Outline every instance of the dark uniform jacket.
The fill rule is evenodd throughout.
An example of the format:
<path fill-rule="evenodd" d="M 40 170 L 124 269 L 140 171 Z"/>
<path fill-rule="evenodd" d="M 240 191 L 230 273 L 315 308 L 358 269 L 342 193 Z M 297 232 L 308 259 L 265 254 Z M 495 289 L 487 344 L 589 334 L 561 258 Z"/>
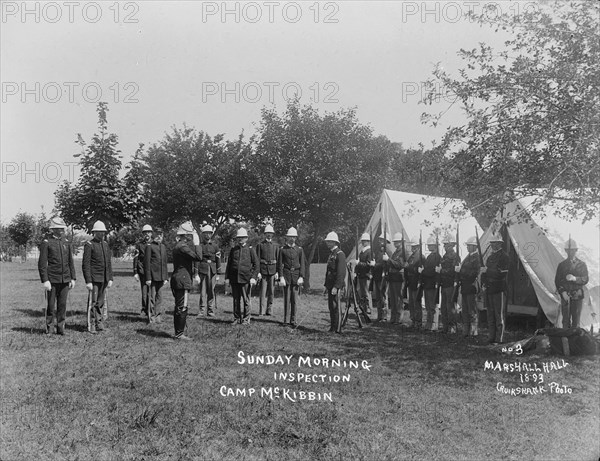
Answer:
<path fill-rule="evenodd" d="M 72 280 L 76 280 L 76 276 L 71 247 L 67 241 L 51 236 L 40 244 L 40 254 L 38 262 L 39 275 L 42 283 L 49 281 L 52 283 L 67 283 Z"/>
<path fill-rule="evenodd" d="M 480 265 L 479 252 L 475 252 L 467 255 L 462 263 L 460 271 L 458 274 L 458 281 L 461 286 L 461 294 L 477 294 L 477 280 L 479 273 Z"/>
<path fill-rule="evenodd" d="M 133 260 L 133 275 L 138 274 L 141 280 L 145 282 L 145 271 L 144 267 L 145 255 L 145 251 L 149 243 L 144 241 L 137 244 L 136 249 L 136 253 Z"/>
<path fill-rule="evenodd" d="M 430 289 L 435 289 L 437 284 L 440 280 L 439 274 L 435 271 L 435 267 L 440 265 L 442 258 L 438 252 L 433 252 L 428 255 L 423 265 L 423 270 L 421 274 L 421 281 L 425 290 Z"/>
<path fill-rule="evenodd" d="M 296 245 L 292 247 L 292 246 L 285 244 L 279 252 L 279 257 L 277 267 L 277 271 L 282 279 L 283 277 L 287 285 L 297 285 L 299 277 L 305 278 L 305 259 L 302 247 Z"/>
<path fill-rule="evenodd" d="M 507 277 L 509 265 L 509 258 L 507 253 L 503 250 L 499 250 L 494 252 L 487 258 L 486 263 L 487 270 L 486 273 L 482 274 L 482 282 L 486 287 L 488 295 L 507 291 Z"/>
<path fill-rule="evenodd" d="M 417 290 L 420 279 L 420 275 L 418 269 L 422 263 L 421 258 L 421 254 L 420 250 L 416 250 L 410 255 L 408 259 L 407 266 L 405 269 L 405 276 L 407 283 L 408 287 L 413 290 Z"/>
<path fill-rule="evenodd" d="M 202 250 L 200 246 L 196 246 L 189 244 L 184 240 L 180 240 L 175 246 L 172 253 L 173 257 L 173 271 L 170 282 L 171 288 L 175 290 L 191 290 L 192 286 L 192 275 L 194 262 L 202 260 Z"/>
<path fill-rule="evenodd" d="M 355 273 L 358 277 L 363 279 L 369 277 L 371 270 L 370 262 L 372 259 L 372 252 L 370 246 L 362 249 L 358 256 L 358 262 L 354 269 Z"/>
<path fill-rule="evenodd" d="M 405 262 L 403 256 L 403 249 L 401 248 L 395 251 L 387 262 L 388 272 L 388 280 L 391 282 L 403 282 L 403 276 L 400 271 L 404 268 Z"/>
<path fill-rule="evenodd" d="M 447 251 L 442 258 L 441 262 L 440 283 L 442 288 L 446 288 L 453 287 L 455 282 L 457 278 L 457 274 L 454 267 L 460 264 L 461 260 L 457 253 L 452 249 L 451 251 Z"/>
<path fill-rule="evenodd" d="M 559 293 L 567 292 L 570 297 L 574 299 L 582 299 L 584 295 L 582 287 L 587 284 L 589 280 L 587 267 L 585 263 L 579 259 L 575 257 L 573 261 L 567 258 L 558 265 L 555 277 L 555 284 Z M 569 274 L 575 276 L 576 280 L 572 282 L 566 280 L 566 275 Z"/>
<path fill-rule="evenodd" d="M 260 273 L 263 275 L 270 276 L 275 275 L 277 268 L 277 263 L 279 258 L 280 246 L 273 241 L 269 242 L 266 240 L 258 244 L 256 249 L 256 253 L 260 263 Z"/>
<path fill-rule="evenodd" d="M 248 245 L 241 246 L 236 244 L 230 251 L 229 257 L 227 262 L 225 278 L 229 280 L 232 283 L 246 284 L 249 283 L 251 278 L 256 278 L 259 268 L 257 255 L 252 247 Z"/>
<path fill-rule="evenodd" d="M 209 276 L 211 277 L 219 272 L 221 268 L 221 261 L 220 250 L 217 244 L 211 241 L 201 244 L 202 250 L 202 260 L 195 264 L 196 269 L 196 273 Z"/>
<path fill-rule="evenodd" d="M 145 250 L 144 259 L 144 272 L 146 280 L 156 281 L 155 282 L 168 280 L 167 253 L 167 248 L 163 243 L 153 242 L 148 244 Z"/>
<path fill-rule="evenodd" d="M 327 263 L 326 276 L 324 285 L 329 291 L 333 288 L 340 289 L 345 286 L 346 268 L 346 258 L 344 252 L 338 247 L 331 250 Z"/>
<path fill-rule="evenodd" d="M 98 240 L 94 238 L 84 245 L 83 261 L 82 265 L 85 283 L 106 283 L 113 280 L 112 266 L 111 261 L 111 252 L 107 242 Z"/>
<path fill-rule="evenodd" d="M 373 279 L 380 282 L 386 272 L 387 267 L 383 260 L 383 255 L 385 251 L 385 246 L 382 245 L 381 247 L 377 248 L 374 252 L 375 266 L 372 267 L 372 273 Z"/>

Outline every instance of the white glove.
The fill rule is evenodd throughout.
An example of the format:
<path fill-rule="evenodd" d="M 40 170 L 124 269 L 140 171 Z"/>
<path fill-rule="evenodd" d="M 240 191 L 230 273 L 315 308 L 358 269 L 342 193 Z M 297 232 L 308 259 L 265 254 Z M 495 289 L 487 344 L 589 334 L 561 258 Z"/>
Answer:
<path fill-rule="evenodd" d="M 256 279 L 252 278 L 250 280 L 250 285 L 252 286 L 256 285 Z"/>
<path fill-rule="evenodd" d="M 259 281 L 262 279 L 262 274 L 260 273 L 258 273 L 257 278 Z"/>
<path fill-rule="evenodd" d="M 47 281 L 43 283 L 43 286 L 46 291 L 50 291 L 52 290 L 51 283 L 48 281 Z"/>
<path fill-rule="evenodd" d="M 562 292 L 561 295 L 564 301 L 569 302 L 570 298 L 568 294 L 566 293 L 568 292 Z"/>
<path fill-rule="evenodd" d="M 331 289 L 331 293 L 333 296 L 337 295 L 338 291 L 338 289 L 334 287 Z"/>
<path fill-rule="evenodd" d="M 152 281 L 151 280 L 147 280 L 146 283 L 146 285 L 150 287 L 152 285 Z"/>
<path fill-rule="evenodd" d="M 138 282 L 140 281 L 139 275 L 137 273 L 134 275 L 134 279 Z"/>
<path fill-rule="evenodd" d="M 390 259 L 388 255 L 385 252 L 382 257 L 383 261 L 388 261 Z"/>
<path fill-rule="evenodd" d="M 422 267 L 418 267 L 418 272 L 419 274 L 423 272 L 424 268 Z"/>
<path fill-rule="evenodd" d="M 460 272 L 461 268 L 461 265 L 456 265 L 454 269 L 456 273 Z"/>
<path fill-rule="evenodd" d="M 566 280 L 572 282 L 576 281 L 576 277 L 571 274 L 567 274 L 566 276 Z"/>
<path fill-rule="evenodd" d="M 277 281 L 279 280 L 279 275 L 277 272 L 274 276 L 274 280 Z"/>
<path fill-rule="evenodd" d="M 282 287 L 285 287 L 286 286 L 286 282 L 284 277 L 281 277 L 279 281 L 279 285 Z"/>
<path fill-rule="evenodd" d="M 86 287 L 88 291 L 92 291 L 93 289 L 93 285 L 92 283 L 88 283 L 87 285 L 86 283 Z"/>
<path fill-rule="evenodd" d="M 168 284 L 168 280 L 166 280 L 163 282 L 163 286 Z"/>
<path fill-rule="evenodd" d="M 201 283 L 200 282 L 200 277 L 201 276 L 198 275 L 194 276 L 194 282 L 197 284 Z"/>
<path fill-rule="evenodd" d="M 225 285 L 229 285 L 229 280 L 227 279 L 224 280 Z"/>
<path fill-rule="evenodd" d="M 482 274 L 487 272 L 487 267 L 481 267 L 480 269 L 480 273 L 482 273 Z"/>
<path fill-rule="evenodd" d="M 403 275 L 404 275 L 404 269 L 400 269 L 399 273 Z"/>
<path fill-rule="evenodd" d="M 299 277 L 298 281 L 298 285 L 303 285 L 303 278 L 301 277 Z"/>
<path fill-rule="evenodd" d="M 194 230 L 193 237 L 193 244 L 196 246 L 198 246 L 200 243 L 199 235 Z"/>
<path fill-rule="evenodd" d="M 216 275 L 215 281 L 216 279 L 217 283 L 220 279 L 219 275 Z"/>
<path fill-rule="evenodd" d="M 75 280 L 71 280 L 69 283 L 69 288 L 72 289 L 74 288 L 76 283 Z"/>
<path fill-rule="evenodd" d="M 371 260 L 369 263 L 369 265 L 373 267 L 373 265 L 374 267 L 376 263 L 375 260 Z"/>
<path fill-rule="evenodd" d="M 435 272 L 438 273 L 442 272 L 441 271 L 441 266 L 436 266 L 435 268 Z"/>
<path fill-rule="evenodd" d="M 113 284 L 113 282 L 111 279 L 109 282 L 108 280 L 107 288 L 111 288 Z"/>

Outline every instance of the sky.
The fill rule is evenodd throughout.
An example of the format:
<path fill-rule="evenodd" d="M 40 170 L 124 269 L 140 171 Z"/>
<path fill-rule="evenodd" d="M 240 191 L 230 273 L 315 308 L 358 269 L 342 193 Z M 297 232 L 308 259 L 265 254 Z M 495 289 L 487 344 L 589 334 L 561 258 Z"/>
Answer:
<path fill-rule="evenodd" d="M 478 13 L 494 2 L 384 2 L 368 1 L 308 2 L 186 2 L 168 1 L 106 2 L 3 2 L 0 27 L 2 100 L 0 115 L 0 152 L 2 167 L 0 218 L 6 224 L 18 211 L 51 213 L 55 189 L 63 180 L 77 180 L 77 132 L 88 142 L 97 130 L 96 102 L 107 101 L 109 131 L 118 135 L 124 163 L 130 159 L 140 142 L 149 145 L 159 141 L 174 126 L 191 126 L 212 136 L 222 133 L 229 139 L 253 135 L 262 108 L 273 106 L 283 112 L 287 99 L 299 95 L 302 103 L 315 105 L 322 113 L 355 107 L 359 121 L 372 127 L 374 132 L 410 148 L 422 143 L 427 147 L 440 140 L 447 125 L 463 121 L 459 109 L 446 113 L 444 126 L 434 128 L 420 124 L 420 115 L 429 108 L 418 103 L 436 62 L 455 75 L 464 64 L 456 51 L 476 48 L 481 41 L 500 48 L 507 36 L 458 17 L 470 9 Z M 537 6 L 536 2 L 496 2 L 499 11 L 515 14 Z M 429 109 L 438 112 L 447 107 L 448 101 L 443 100 Z"/>

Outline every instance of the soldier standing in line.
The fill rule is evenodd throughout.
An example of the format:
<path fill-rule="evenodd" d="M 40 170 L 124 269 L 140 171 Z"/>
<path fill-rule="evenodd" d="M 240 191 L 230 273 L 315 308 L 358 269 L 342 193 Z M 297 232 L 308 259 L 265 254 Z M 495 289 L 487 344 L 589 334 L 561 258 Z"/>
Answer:
<path fill-rule="evenodd" d="M 268 224 L 265 228 L 264 233 L 265 239 L 257 245 L 256 251 L 260 266 L 260 270 L 258 274 L 258 280 L 260 284 L 259 311 L 258 316 L 263 315 L 263 307 L 266 303 L 265 315 L 269 316 L 272 315 L 272 307 L 275 283 L 279 278 L 277 270 L 277 262 L 279 258 L 280 247 L 277 243 L 273 242 L 274 230 L 272 225 Z M 294 305 L 294 314 L 295 312 L 295 303 Z"/>
<path fill-rule="evenodd" d="M 463 262 L 455 267 L 457 275 L 457 282 L 454 283 L 460 285 L 462 301 L 462 306 L 463 336 L 467 337 L 470 335 L 477 336 L 478 323 L 476 297 L 478 292 L 478 288 L 477 283 L 480 267 L 479 255 L 477 249 L 477 244 L 476 237 L 470 237 L 466 242 L 468 253 Z"/>
<path fill-rule="evenodd" d="M 195 279 L 199 284 L 200 295 L 199 306 L 199 316 L 203 316 L 206 305 L 208 317 L 214 317 L 216 308 L 215 303 L 215 285 L 219 280 L 219 272 L 221 268 L 221 253 L 219 247 L 212 239 L 214 230 L 211 225 L 206 224 L 201 228 L 202 236 L 202 260 L 195 264 L 197 274 Z"/>
<path fill-rule="evenodd" d="M 325 242 L 330 252 L 327 264 L 325 283 L 325 287 L 328 295 L 328 306 L 330 314 L 330 332 L 341 333 L 342 319 L 342 310 L 340 306 L 340 295 L 339 291 L 345 286 L 346 272 L 346 258 L 344 253 L 339 247 L 339 240 L 336 232 L 331 232 L 325 237 Z"/>
<path fill-rule="evenodd" d="M 420 275 L 418 270 L 421 265 L 421 253 L 418 240 L 407 243 L 411 246 L 411 253 L 408 258 L 407 265 L 404 272 L 407 286 L 408 296 L 408 301 L 413 329 L 421 330 L 422 325 L 422 309 L 420 300 L 417 300 L 418 296 Z"/>
<path fill-rule="evenodd" d="M 234 317 L 233 324 L 239 323 L 245 325 L 250 325 L 250 290 L 256 283 L 256 278 L 259 266 L 257 257 L 253 248 L 247 244 L 248 236 L 246 229 L 241 228 L 237 231 L 236 238 L 236 245 L 231 249 L 227 263 L 225 277 L 225 283 L 230 282 L 232 292 Z M 243 311 L 241 304 L 243 300 Z"/>
<path fill-rule="evenodd" d="M 440 307 L 443 326 L 441 330 L 443 334 L 450 333 L 456 333 L 456 316 L 453 298 L 456 275 L 455 268 L 460 265 L 460 258 L 454 249 L 454 247 L 457 243 L 453 237 L 447 236 L 443 242 L 445 253 L 441 260 L 440 267 L 441 302 Z"/>
<path fill-rule="evenodd" d="M 106 290 L 112 286 L 113 282 L 113 278 L 110 248 L 105 240 L 107 229 L 102 221 L 96 221 L 92 229 L 93 238 L 84 245 L 83 261 L 82 265 L 85 283 L 91 297 L 91 302 L 88 301 L 88 308 L 87 312 L 88 324 L 88 331 L 93 334 L 107 330 L 104 324 L 103 311 L 105 302 Z"/>
<path fill-rule="evenodd" d="M 371 301 L 368 288 L 369 282 L 371 278 L 371 267 L 370 263 L 373 258 L 370 243 L 370 236 L 368 233 L 364 233 L 361 237 L 361 249 L 359 255 L 357 255 L 357 263 L 354 270 L 357 278 L 357 294 L 359 298 L 359 301 L 363 306 L 367 314 L 371 314 Z"/>
<path fill-rule="evenodd" d="M 373 302 L 377 307 L 377 321 L 382 322 L 387 322 L 388 305 L 387 294 L 387 287 L 388 283 L 387 278 L 387 264 L 383 257 L 388 257 L 386 247 L 389 242 L 383 234 L 379 238 L 379 244 L 374 253 L 374 258 L 371 262 L 373 279 Z"/>
<path fill-rule="evenodd" d="M 46 334 L 52 334 L 54 327 L 54 317 L 57 321 L 56 334 L 65 335 L 66 308 L 69 290 L 75 287 L 76 276 L 71 245 L 64 238 L 66 225 L 60 217 L 52 217 L 49 227 L 51 235 L 41 243 L 38 264 L 38 268 L 41 281 L 46 292 L 46 299 L 47 303 L 45 312 L 46 328 Z"/>
<path fill-rule="evenodd" d="M 589 281 L 587 265 L 581 260 L 576 257 L 578 249 L 576 242 L 570 238 L 565 244 L 565 251 L 568 257 L 558 265 L 555 277 L 555 283 L 557 290 L 561 297 L 562 328 L 580 327 L 580 318 L 584 296 L 583 287 Z"/>
<path fill-rule="evenodd" d="M 438 244 L 435 236 L 433 234 L 428 240 L 427 245 L 430 253 L 425 260 L 424 264 L 419 270 L 421 277 L 421 282 L 423 286 L 423 294 L 425 299 L 426 315 L 427 315 L 425 329 L 429 331 L 432 330 L 435 314 L 437 299 L 437 290 L 439 282 L 439 274 L 441 261 L 441 257 L 438 251 Z"/>
<path fill-rule="evenodd" d="M 173 295 L 175 299 L 174 316 L 174 339 L 179 340 L 191 340 L 191 338 L 185 334 L 188 309 L 188 305 L 189 293 L 192 288 L 192 278 L 194 262 L 202 260 L 202 249 L 199 244 L 194 241 L 198 238 L 191 222 L 185 222 L 179 228 L 177 232 L 177 242 L 173 250 L 173 272 L 171 278 L 170 284 Z"/>
<path fill-rule="evenodd" d="M 142 305 L 141 314 L 148 317 L 148 300 L 149 290 L 144 272 L 145 249 L 152 241 L 153 228 L 147 224 L 142 227 L 142 240 L 137 245 L 135 255 L 133 261 L 133 271 L 135 280 L 140 283 L 142 300 Z"/>
<path fill-rule="evenodd" d="M 284 318 L 283 325 L 287 324 L 289 313 L 290 326 L 296 327 L 296 316 L 298 300 L 298 294 L 299 286 L 303 285 L 303 278 L 305 274 L 305 260 L 303 250 L 300 246 L 296 245 L 296 240 L 298 236 L 297 230 L 291 226 L 286 235 L 286 243 L 279 252 L 278 256 L 277 271 L 279 275 L 280 286 L 282 286 L 284 295 Z"/>
<path fill-rule="evenodd" d="M 486 261 L 486 266 L 479 269 L 482 274 L 482 282 L 485 286 L 488 305 L 487 315 L 489 336 L 488 344 L 495 344 L 502 343 L 504 339 L 506 313 L 507 307 L 507 277 L 509 265 L 509 258 L 507 253 L 502 249 L 503 243 L 502 237 L 498 234 L 493 234 L 489 240 L 492 252 Z"/>
<path fill-rule="evenodd" d="M 159 229 L 154 229 L 154 240 L 145 248 L 144 263 L 144 271 L 148 293 L 148 323 L 162 323 L 162 297 L 161 288 L 168 283 L 167 249 L 163 242 L 163 232 Z"/>
<path fill-rule="evenodd" d="M 403 257 L 405 250 L 402 245 L 404 241 L 402 232 L 397 232 L 393 238 L 393 243 L 396 249 L 390 258 L 387 254 L 383 254 L 383 259 L 388 268 L 389 294 L 389 301 L 391 312 L 390 322 L 393 324 L 399 324 L 401 311 L 403 307 L 402 288 L 403 282 L 404 268 L 406 264 Z"/>

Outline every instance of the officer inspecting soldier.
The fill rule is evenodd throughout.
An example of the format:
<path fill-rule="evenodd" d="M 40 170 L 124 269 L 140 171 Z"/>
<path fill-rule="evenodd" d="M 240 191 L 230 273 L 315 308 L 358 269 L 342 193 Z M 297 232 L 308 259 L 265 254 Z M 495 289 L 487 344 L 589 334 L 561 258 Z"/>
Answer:
<path fill-rule="evenodd" d="M 217 243 L 212 240 L 214 230 L 211 225 L 206 224 L 201 228 L 202 238 L 201 246 L 202 250 L 202 260 L 194 264 L 196 274 L 195 279 L 199 286 L 200 293 L 199 306 L 199 316 L 203 316 L 206 308 L 206 315 L 209 317 L 214 317 L 216 308 L 215 284 L 219 279 L 219 272 L 221 268 L 221 253 Z"/>
<path fill-rule="evenodd" d="M 580 327 L 580 318 L 584 295 L 583 288 L 589 280 L 587 264 L 575 256 L 578 250 L 577 243 L 570 238 L 565 243 L 564 249 L 568 257 L 560 263 L 557 268 L 555 278 L 555 283 L 557 291 L 561 298 L 562 328 Z"/>
<path fill-rule="evenodd" d="M 96 221 L 93 226 L 92 230 L 93 238 L 84 245 L 84 250 L 82 268 L 86 287 L 89 291 L 88 296 L 87 319 L 88 317 L 88 331 L 93 334 L 106 330 L 105 322 L 103 313 L 106 301 L 106 290 L 112 286 L 113 282 L 113 277 L 111 257 L 111 252 L 107 242 L 105 240 L 107 229 L 102 221 Z"/>
<path fill-rule="evenodd" d="M 305 259 L 302 247 L 296 245 L 296 240 L 298 236 L 297 230 L 292 226 L 287 232 L 286 237 L 286 243 L 281 249 L 278 254 L 277 271 L 279 275 L 279 284 L 283 287 L 284 309 L 284 316 L 283 325 L 287 324 L 289 315 L 289 322 L 292 327 L 296 327 L 296 319 L 299 291 L 299 287 L 303 285 L 305 273 Z"/>
<path fill-rule="evenodd" d="M 272 315 L 272 308 L 275 284 L 279 277 L 277 270 L 277 264 L 279 257 L 280 248 L 278 244 L 273 242 L 274 230 L 273 225 L 267 224 L 264 230 L 264 240 L 257 245 L 256 252 L 259 262 L 260 267 L 258 275 L 258 280 L 260 284 L 259 309 L 258 316 L 264 313 L 268 316 Z"/>
<path fill-rule="evenodd" d="M 142 227 L 142 239 L 136 246 L 136 251 L 133 260 L 133 271 L 135 280 L 140 283 L 142 306 L 141 311 L 142 315 L 147 316 L 148 314 L 148 300 L 149 290 L 144 272 L 145 248 L 151 243 L 153 234 L 153 228 L 147 224 Z"/>
<path fill-rule="evenodd" d="M 53 217 L 49 223 L 50 235 L 41 243 L 38 264 L 40 279 L 45 291 L 46 306 L 45 311 L 45 320 L 46 334 L 53 334 L 55 317 L 56 319 L 56 334 L 65 335 L 66 309 L 69 290 L 75 287 L 76 276 L 71 246 L 64 237 L 66 225 L 60 217 Z"/>

